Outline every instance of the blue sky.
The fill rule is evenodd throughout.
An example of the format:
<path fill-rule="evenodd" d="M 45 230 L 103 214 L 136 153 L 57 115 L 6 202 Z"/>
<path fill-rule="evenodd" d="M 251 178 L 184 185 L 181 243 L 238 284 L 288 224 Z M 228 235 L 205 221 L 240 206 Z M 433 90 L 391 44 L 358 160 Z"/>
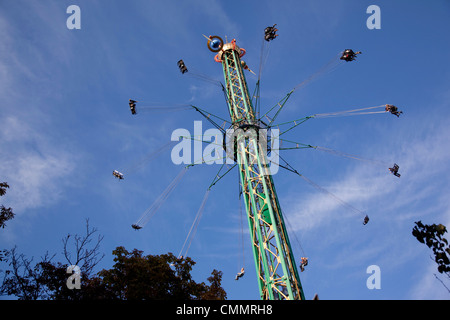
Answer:
<path fill-rule="evenodd" d="M 219 168 L 218 164 L 191 167 L 157 214 L 138 233 L 130 227 L 153 202 L 183 167 L 172 164 L 169 150 L 120 181 L 111 176 L 112 169 L 125 170 L 169 141 L 172 131 L 181 127 L 193 132 L 194 120 L 204 120 L 199 114 L 188 111 L 161 113 L 142 112 L 133 117 L 128 107 L 128 99 L 168 105 L 190 103 L 223 117 L 229 116 L 220 87 L 181 74 L 175 63 L 182 58 L 188 67 L 223 83 L 222 67 L 215 62 L 202 34 L 233 38 L 247 51 L 245 60 L 252 70 L 258 71 L 263 29 L 277 22 L 279 36 L 271 44 L 261 83 L 261 108 L 266 111 L 293 88 L 318 70 L 339 52 L 347 48 L 363 51 L 356 61 L 340 65 L 335 71 L 317 78 L 293 94 L 279 118 L 280 122 L 319 113 L 393 104 L 405 112 L 398 118 L 389 114 L 313 119 L 292 130 L 286 138 L 400 165 L 401 179 L 388 174 L 388 169 L 310 149 L 285 151 L 283 157 L 308 178 L 370 216 L 370 224 L 363 226 L 361 217 L 289 172 L 280 170 L 274 178 L 282 209 L 290 225 L 289 230 L 297 261 L 305 254 L 310 259 L 306 271 L 300 274 L 306 297 L 310 299 L 318 292 L 320 299 L 449 299 L 449 293 L 434 276 L 436 265 L 430 258 L 431 251 L 410 235 L 415 222 L 450 224 L 449 176 L 450 144 L 448 120 L 450 115 L 450 43 L 448 38 L 450 3 L 446 1 L 286 1 L 4 1 L 0 2 L 0 113 L 0 180 L 8 182 L 11 188 L 1 200 L 4 205 L 13 207 L 16 216 L 0 233 L 0 247 L 9 249 L 17 245 L 19 251 L 37 259 L 47 252 L 59 254 L 54 258 L 63 262 L 61 239 L 68 233 L 83 233 L 86 217 L 104 238 L 101 249 L 106 255 L 98 268 L 110 268 L 113 264 L 111 252 L 118 245 L 143 250 L 145 254 L 179 253 L 208 186 Z M 242 253 L 237 174 L 236 169 L 213 187 L 189 254 L 197 263 L 193 271 L 195 280 L 204 282 L 214 268 L 224 272 L 223 285 L 230 299 L 258 299 L 259 295 L 246 225 Z M 66 8 L 74 3 L 81 8 L 81 30 L 68 30 Z M 381 29 L 368 30 L 366 8 L 374 3 L 381 8 Z M 375 264 L 381 269 L 381 289 L 368 290 L 366 268 Z M 255 87 L 256 77 L 246 73 L 250 91 Z M 238 281 L 233 278 L 244 264 L 246 275 Z M 203 121 L 203 131 L 213 126 Z"/>

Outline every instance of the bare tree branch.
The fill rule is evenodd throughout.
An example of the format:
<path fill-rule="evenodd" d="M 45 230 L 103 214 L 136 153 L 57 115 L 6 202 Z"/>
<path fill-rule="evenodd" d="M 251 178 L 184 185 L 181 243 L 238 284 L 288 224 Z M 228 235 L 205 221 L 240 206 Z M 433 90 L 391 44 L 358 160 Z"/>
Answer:
<path fill-rule="evenodd" d="M 77 234 L 73 236 L 73 244 L 75 248 L 75 258 L 73 261 L 70 251 L 69 246 L 69 241 L 72 236 L 69 234 L 64 238 L 62 239 L 63 245 L 63 253 L 69 265 L 75 265 L 79 266 L 82 271 L 83 275 L 89 276 L 95 266 L 102 260 L 105 255 L 104 254 L 100 255 L 99 248 L 100 248 L 100 244 L 104 237 L 99 234 L 95 242 L 92 246 L 91 244 L 94 239 L 95 235 L 99 230 L 96 228 L 91 228 L 89 225 L 89 219 L 86 219 L 86 234 L 83 236 L 77 235 Z"/>

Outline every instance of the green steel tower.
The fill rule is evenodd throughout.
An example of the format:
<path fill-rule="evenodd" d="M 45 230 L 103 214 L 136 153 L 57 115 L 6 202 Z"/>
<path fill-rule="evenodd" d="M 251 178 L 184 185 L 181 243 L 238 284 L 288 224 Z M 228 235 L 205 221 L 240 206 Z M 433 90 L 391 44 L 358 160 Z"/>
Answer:
<path fill-rule="evenodd" d="M 226 85 L 225 92 L 234 135 L 231 147 L 234 147 L 232 156 L 238 165 L 241 185 L 249 227 L 253 254 L 261 299 L 266 300 L 304 300 L 304 294 L 277 195 L 267 158 L 267 140 L 263 132 L 267 133 L 262 122 L 257 119 L 249 94 L 247 85 L 243 70 L 246 66 L 241 57 L 246 53 L 245 49 L 237 47 L 235 39 L 225 45 L 219 37 L 209 37 L 208 46 L 212 52 L 216 52 L 215 61 L 222 64 Z M 228 149 L 226 154 L 230 154 Z M 229 147 L 230 143 L 225 144 Z M 256 134 L 252 136 L 251 132 Z"/>

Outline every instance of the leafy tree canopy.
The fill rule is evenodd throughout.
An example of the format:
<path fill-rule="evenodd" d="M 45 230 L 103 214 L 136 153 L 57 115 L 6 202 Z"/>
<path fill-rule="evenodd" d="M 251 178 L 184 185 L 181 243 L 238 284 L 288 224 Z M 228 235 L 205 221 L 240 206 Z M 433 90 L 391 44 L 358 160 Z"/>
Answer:
<path fill-rule="evenodd" d="M 445 273 L 448 275 L 450 272 L 450 249 L 448 241 L 444 236 L 447 231 L 446 227 L 441 224 L 424 225 L 421 221 L 418 221 L 413 229 L 412 233 L 414 237 L 416 237 L 418 241 L 425 244 L 432 249 L 435 256 L 435 261 L 438 265 L 438 271 L 441 273 Z"/>

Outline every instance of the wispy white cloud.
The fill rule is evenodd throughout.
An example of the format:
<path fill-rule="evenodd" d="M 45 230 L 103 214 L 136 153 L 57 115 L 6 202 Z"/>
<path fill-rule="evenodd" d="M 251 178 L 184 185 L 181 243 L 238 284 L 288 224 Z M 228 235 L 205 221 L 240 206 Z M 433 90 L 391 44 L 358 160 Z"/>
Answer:
<path fill-rule="evenodd" d="M 60 13 L 58 6 L 33 4 L 29 3 L 30 8 L 33 12 L 33 20 L 28 22 L 34 32 L 44 31 L 47 38 L 36 38 L 37 34 L 27 34 L 28 28 L 20 28 L 20 21 L 27 18 L 17 16 L 17 7 L 11 6 L 0 13 L 0 35 L 2 39 L 0 46 L 0 99 L 4 102 L 0 107 L 2 122 L 0 129 L 0 145 L 1 181 L 7 181 L 10 186 L 5 201 L 13 208 L 17 216 L 25 214 L 28 209 L 47 205 L 59 199 L 66 180 L 73 172 L 78 156 L 60 134 L 56 134 L 52 129 L 59 127 L 53 113 L 56 103 L 61 96 L 59 68 L 70 60 L 69 46 L 64 46 L 67 35 L 64 23 L 60 28 L 54 27 L 62 19 L 48 19 L 48 17 Z M 62 41 L 55 47 L 55 40 Z"/>
<path fill-rule="evenodd" d="M 401 178 L 399 179 L 389 174 L 386 167 L 384 172 L 365 164 L 359 165 L 353 165 L 348 169 L 343 180 L 330 181 L 325 188 L 344 201 L 357 207 L 369 210 L 376 208 L 390 209 L 389 211 L 399 210 L 406 215 L 410 215 L 410 211 L 401 211 L 405 206 L 414 202 L 427 202 L 430 207 L 434 207 L 433 203 L 442 193 L 442 187 L 448 187 L 447 179 L 442 179 L 442 174 L 446 175 L 450 160 L 450 129 L 445 125 L 432 128 L 422 128 L 422 135 L 400 141 L 401 148 L 383 141 L 377 146 L 372 146 L 373 149 L 385 149 L 392 147 L 393 152 L 383 158 L 399 158 Z M 294 202 L 290 201 L 287 209 L 302 223 L 297 223 L 296 229 L 301 230 L 313 229 L 319 226 L 324 219 L 333 219 L 332 213 L 336 208 L 341 207 L 339 203 L 326 194 L 319 192 L 310 197 L 302 198 L 302 201 Z M 383 159 L 382 151 L 377 155 Z M 294 198 L 291 193 L 288 198 Z M 427 209 L 422 206 L 419 210 Z M 402 214 L 394 216 L 400 218 Z"/>
<path fill-rule="evenodd" d="M 2 171 L 2 180 L 7 181 L 10 186 L 6 200 L 14 209 L 17 215 L 22 215 L 28 208 L 35 208 L 50 204 L 58 199 L 62 192 L 61 187 L 74 170 L 76 157 L 55 141 L 54 137 L 50 137 L 40 132 L 38 128 L 34 128 L 28 123 L 13 116 L 6 118 L 1 130 L 0 155 Z"/>

